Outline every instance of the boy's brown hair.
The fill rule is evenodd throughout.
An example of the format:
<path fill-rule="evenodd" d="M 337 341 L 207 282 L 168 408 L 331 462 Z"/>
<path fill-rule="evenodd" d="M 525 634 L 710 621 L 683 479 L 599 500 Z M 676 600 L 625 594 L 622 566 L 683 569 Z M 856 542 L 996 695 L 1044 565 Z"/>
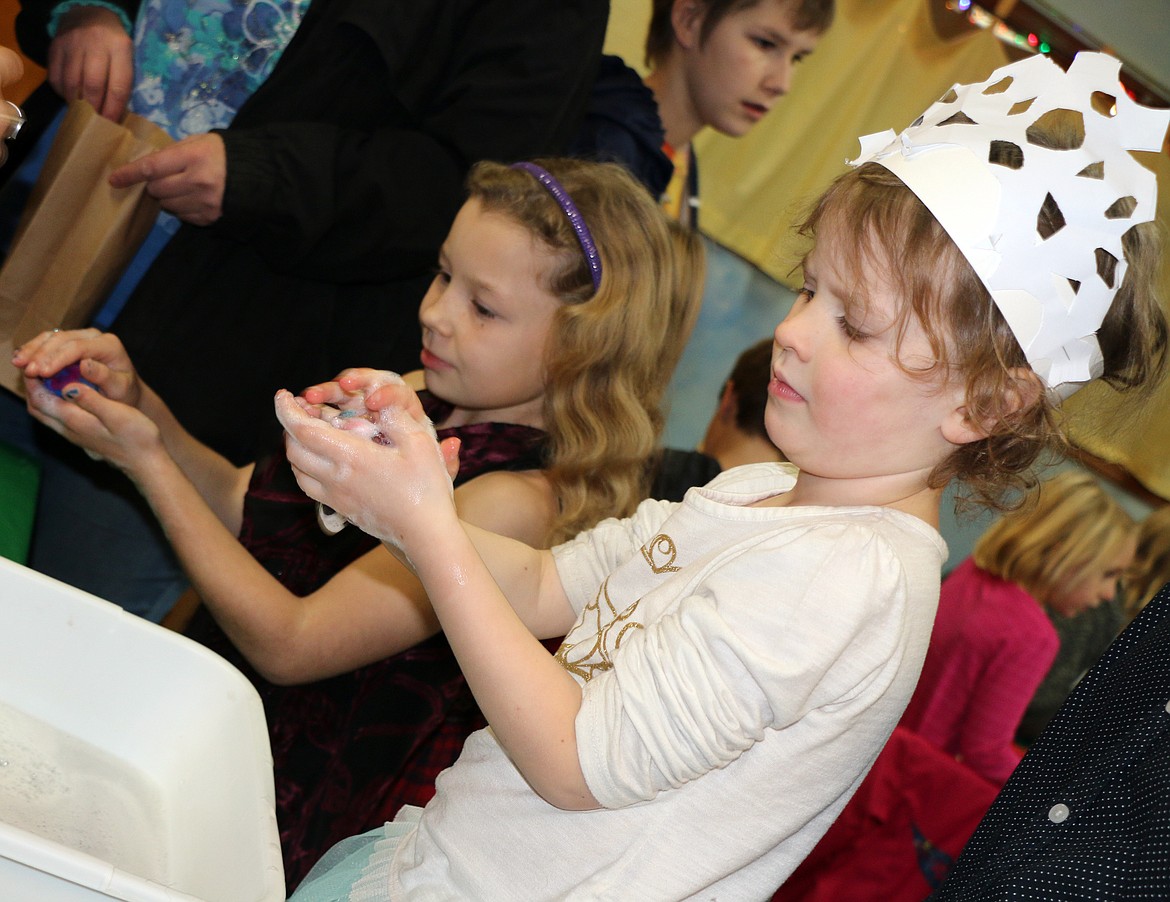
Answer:
<path fill-rule="evenodd" d="M 662 64 L 672 49 L 675 38 L 672 13 L 676 0 L 652 0 L 652 14 L 645 45 L 645 64 L 652 68 Z M 793 8 L 793 25 L 803 31 L 825 32 L 831 25 L 835 10 L 835 0 L 786 0 Z M 730 13 L 758 5 L 762 0 L 694 0 L 702 9 L 703 19 L 699 41 L 704 43 L 718 23 Z"/>
<path fill-rule="evenodd" d="M 734 389 L 736 400 L 736 426 L 741 431 L 770 441 L 765 424 L 765 410 L 768 398 L 767 387 L 771 374 L 773 340 L 768 338 L 755 343 L 740 354 L 727 380 Z"/>

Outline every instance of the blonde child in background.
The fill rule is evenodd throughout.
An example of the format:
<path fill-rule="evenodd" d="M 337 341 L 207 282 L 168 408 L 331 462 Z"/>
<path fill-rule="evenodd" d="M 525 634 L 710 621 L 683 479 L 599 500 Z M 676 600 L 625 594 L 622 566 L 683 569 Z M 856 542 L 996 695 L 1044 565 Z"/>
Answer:
<path fill-rule="evenodd" d="M 191 437 L 136 374 L 116 338 L 89 331 L 43 334 L 19 351 L 28 378 L 48 374 L 75 360 L 105 395 L 74 383 L 61 401 L 29 378 L 30 409 L 39 420 L 128 473 L 157 514 L 203 602 L 247 661 L 232 657 L 255 681 L 265 701 L 274 756 L 278 820 L 290 889 L 333 842 L 391 818 L 404 803 L 426 804 L 437 773 L 455 759 L 467 734 L 484 724 L 418 581 L 372 538 L 353 528 L 329 537 L 318 527 L 316 505 L 296 487 L 283 452 L 239 469 Z M 535 165 L 479 164 L 469 179 L 470 194 L 442 248 L 435 278 L 420 307 L 427 406 L 442 437 L 460 439 L 464 454 L 455 500 L 462 517 L 540 547 L 568 537 L 610 515 L 630 513 L 646 493 L 649 468 L 662 426 L 661 397 L 697 314 L 703 273 L 702 245 L 694 232 L 671 226 L 645 191 L 618 166 L 552 159 Z M 347 379 L 368 379 L 370 371 L 355 371 Z M 223 639 L 213 646 L 233 656 Z"/>
<path fill-rule="evenodd" d="M 1003 169 L 1013 188 L 989 211 L 986 179 L 998 182 L 999 139 L 1044 116 L 1049 95 L 1092 116 L 1091 93 L 1118 90 L 1116 60 L 1084 54 L 1067 77 L 1042 57 L 997 70 L 986 84 L 958 86 L 904 134 L 863 140 L 864 163 L 832 184 L 805 222 L 816 243 L 804 260 L 804 287 L 790 315 L 777 328 L 766 421 L 770 437 L 792 462 L 734 468 L 677 503 L 645 501 L 631 518 L 610 520 L 550 551 L 539 551 L 460 522 L 449 495 L 457 448 L 435 444 L 408 389 L 379 387 L 360 398 L 392 442 L 388 447 L 337 430 L 316 405 L 347 401 L 341 386 L 317 386 L 300 399 L 281 391 L 275 400 L 301 487 L 398 551 L 417 572 L 492 729 L 472 735 L 425 810 L 403 810 L 394 822 L 331 851 L 294 897 L 298 901 L 348 898 L 595 899 L 767 898 L 834 819 L 881 748 L 910 696 L 928 643 L 945 547 L 936 529 L 943 486 L 958 477 L 987 499 L 1024 474 L 1055 432 L 1055 397 L 1099 375 L 1117 386 L 1140 387 L 1162 369 L 1167 327 L 1151 287 L 1156 247 L 1146 241 L 1154 188 L 1123 164 L 1105 170 L 1106 188 L 1141 199 L 1116 235 L 1116 260 L 1128 259 L 1128 271 L 1093 272 L 1094 246 L 1075 239 L 1056 252 L 1037 239 L 1037 215 L 1085 156 L 1065 142 L 1051 154 L 1030 147 Z M 1049 267 L 1071 262 L 1084 283 L 1069 316 L 1014 335 L 1009 323 L 1028 303 L 1069 310 Z M 1163 130 L 1133 128 L 1133 105 L 1121 94 L 1118 118 L 1131 128 L 1094 125 L 1087 152 L 1160 144 Z M 536 640 L 568 632 L 555 659 Z M 1030 201 L 1036 202 L 1027 231 L 1012 231 Z M 986 213 L 1001 230 L 983 234 L 978 218 Z M 982 252 L 987 235 L 995 234 L 997 259 Z"/>
<path fill-rule="evenodd" d="M 1059 636 L 1046 611 L 1068 618 L 1114 599 L 1119 582 L 1134 555 L 1135 523 L 1089 473 L 1065 470 L 1036 488 L 1021 507 L 1005 516 L 983 534 L 970 556 L 943 581 L 938 612 L 922 674 L 901 724 L 957 758 L 989 781 L 1002 785 L 1020 760 L 1012 741 L 1024 711 L 1059 653 Z"/>

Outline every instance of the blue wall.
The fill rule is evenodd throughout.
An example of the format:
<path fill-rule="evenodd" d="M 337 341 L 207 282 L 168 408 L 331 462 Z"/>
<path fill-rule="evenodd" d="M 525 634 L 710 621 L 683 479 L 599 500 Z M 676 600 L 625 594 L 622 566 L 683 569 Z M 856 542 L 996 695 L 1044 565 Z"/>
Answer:
<path fill-rule="evenodd" d="M 708 422 L 715 409 L 723 385 L 739 353 L 752 344 L 771 335 L 794 301 L 795 294 L 741 258 L 712 241 L 704 239 L 707 251 L 707 276 L 701 310 L 695 330 L 676 371 L 670 390 L 670 409 L 665 436 L 666 445 L 690 449 L 702 439 Z"/>

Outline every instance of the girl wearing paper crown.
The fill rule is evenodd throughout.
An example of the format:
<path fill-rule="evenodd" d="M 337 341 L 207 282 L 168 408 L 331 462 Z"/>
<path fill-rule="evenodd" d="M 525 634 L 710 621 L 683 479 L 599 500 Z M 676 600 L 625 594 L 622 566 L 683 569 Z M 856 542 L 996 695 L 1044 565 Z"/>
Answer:
<path fill-rule="evenodd" d="M 275 399 L 299 482 L 306 491 L 394 549 L 418 574 L 491 728 L 471 736 L 459 761 L 439 778 L 436 800 L 330 852 L 293 898 L 592 899 L 766 898 L 805 855 L 857 787 L 910 698 L 929 641 L 945 547 L 936 530 L 943 487 L 957 477 L 988 501 L 1025 476 L 1040 452 L 1060 437 L 1052 419 L 1058 398 L 1095 377 L 1125 388 L 1146 385 L 1162 367 L 1167 329 L 1152 291 L 1154 183 L 1127 151 L 1159 147 L 1170 115 L 1132 105 L 1116 81 L 1117 61 L 1086 53 L 1065 74 L 1042 57 L 1002 68 L 981 84 L 957 87 L 900 136 L 865 140 L 863 158 L 826 191 L 803 225 L 816 244 L 804 259 L 804 287 L 790 315 L 777 327 L 766 419 L 769 435 L 793 463 L 732 468 L 676 504 L 650 500 L 625 520 L 610 520 L 547 552 L 460 523 L 449 495 L 456 450 L 430 438 L 417 399 L 400 385 L 376 388 L 363 400 L 389 444 L 342 432 L 286 391 Z M 536 639 L 568 633 L 555 658 Z M 1101 111 L 1092 100 L 1103 93 L 1115 102 Z"/>

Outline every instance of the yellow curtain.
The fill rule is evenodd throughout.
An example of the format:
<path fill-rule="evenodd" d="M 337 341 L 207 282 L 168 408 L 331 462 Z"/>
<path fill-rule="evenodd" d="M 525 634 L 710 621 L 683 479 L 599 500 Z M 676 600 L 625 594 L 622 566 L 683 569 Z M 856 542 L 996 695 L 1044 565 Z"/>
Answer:
<path fill-rule="evenodd" d="M 1147 489 L 1163 499 L 1170 500 L 1170 379 L 1165 379 L 1146 402 L 1139 404 L 1101 383 L 1089 386 L 1072 396 L 1065 405 L 1069 421 L 1069 431 L 1074 443 L 1096 457 L 1121 466 Z M 1160 294 L 1164 310 L 1170 310 L 1170 224 L 1170 141 L 1160 154 L 1147 153 L 1135 154 L 1143 164 L 1156 172 L 1159 189 L 1157 216 L 1167 250 L 1163 252 L 1161 263 Z"/>
<path fill-rule="evenodd" d="M 777 280 L 793 287 L 792 267 L 801 249 L 791 231 L 796 216 L 858 152 L 857 137 L 889 128 L 900 131 L 953 83 L 978 81 L 1009 60 L 1005 47 L 987 31 L 965 31 L 948 38 L 942 0 L 838 0 L 835 23 L 797 73 L 793 92 L 745 138 L 732 139 L 707 131 L 696 139 L 702 201 L 700 220 L 704 232 Z M 1125 468 L 1154 493 L 1170 499 L 1170 382 L 1142 409 L 1102 385 L 1083 390 L 1068 401 L 1069 423 L 1074 442 L 1092 454 Z M 612 0 L 607 49 L 643 72 L 643 42 L 649 15 L 649 0 Z M 1157 171 L 1161 188 L 1158 219 L 1170 224 L 1170 155 L 1143 153 L 1141 161 Z M 1162 296 L 1170 299 L 1170 263 L 1163 263 Z"/>

